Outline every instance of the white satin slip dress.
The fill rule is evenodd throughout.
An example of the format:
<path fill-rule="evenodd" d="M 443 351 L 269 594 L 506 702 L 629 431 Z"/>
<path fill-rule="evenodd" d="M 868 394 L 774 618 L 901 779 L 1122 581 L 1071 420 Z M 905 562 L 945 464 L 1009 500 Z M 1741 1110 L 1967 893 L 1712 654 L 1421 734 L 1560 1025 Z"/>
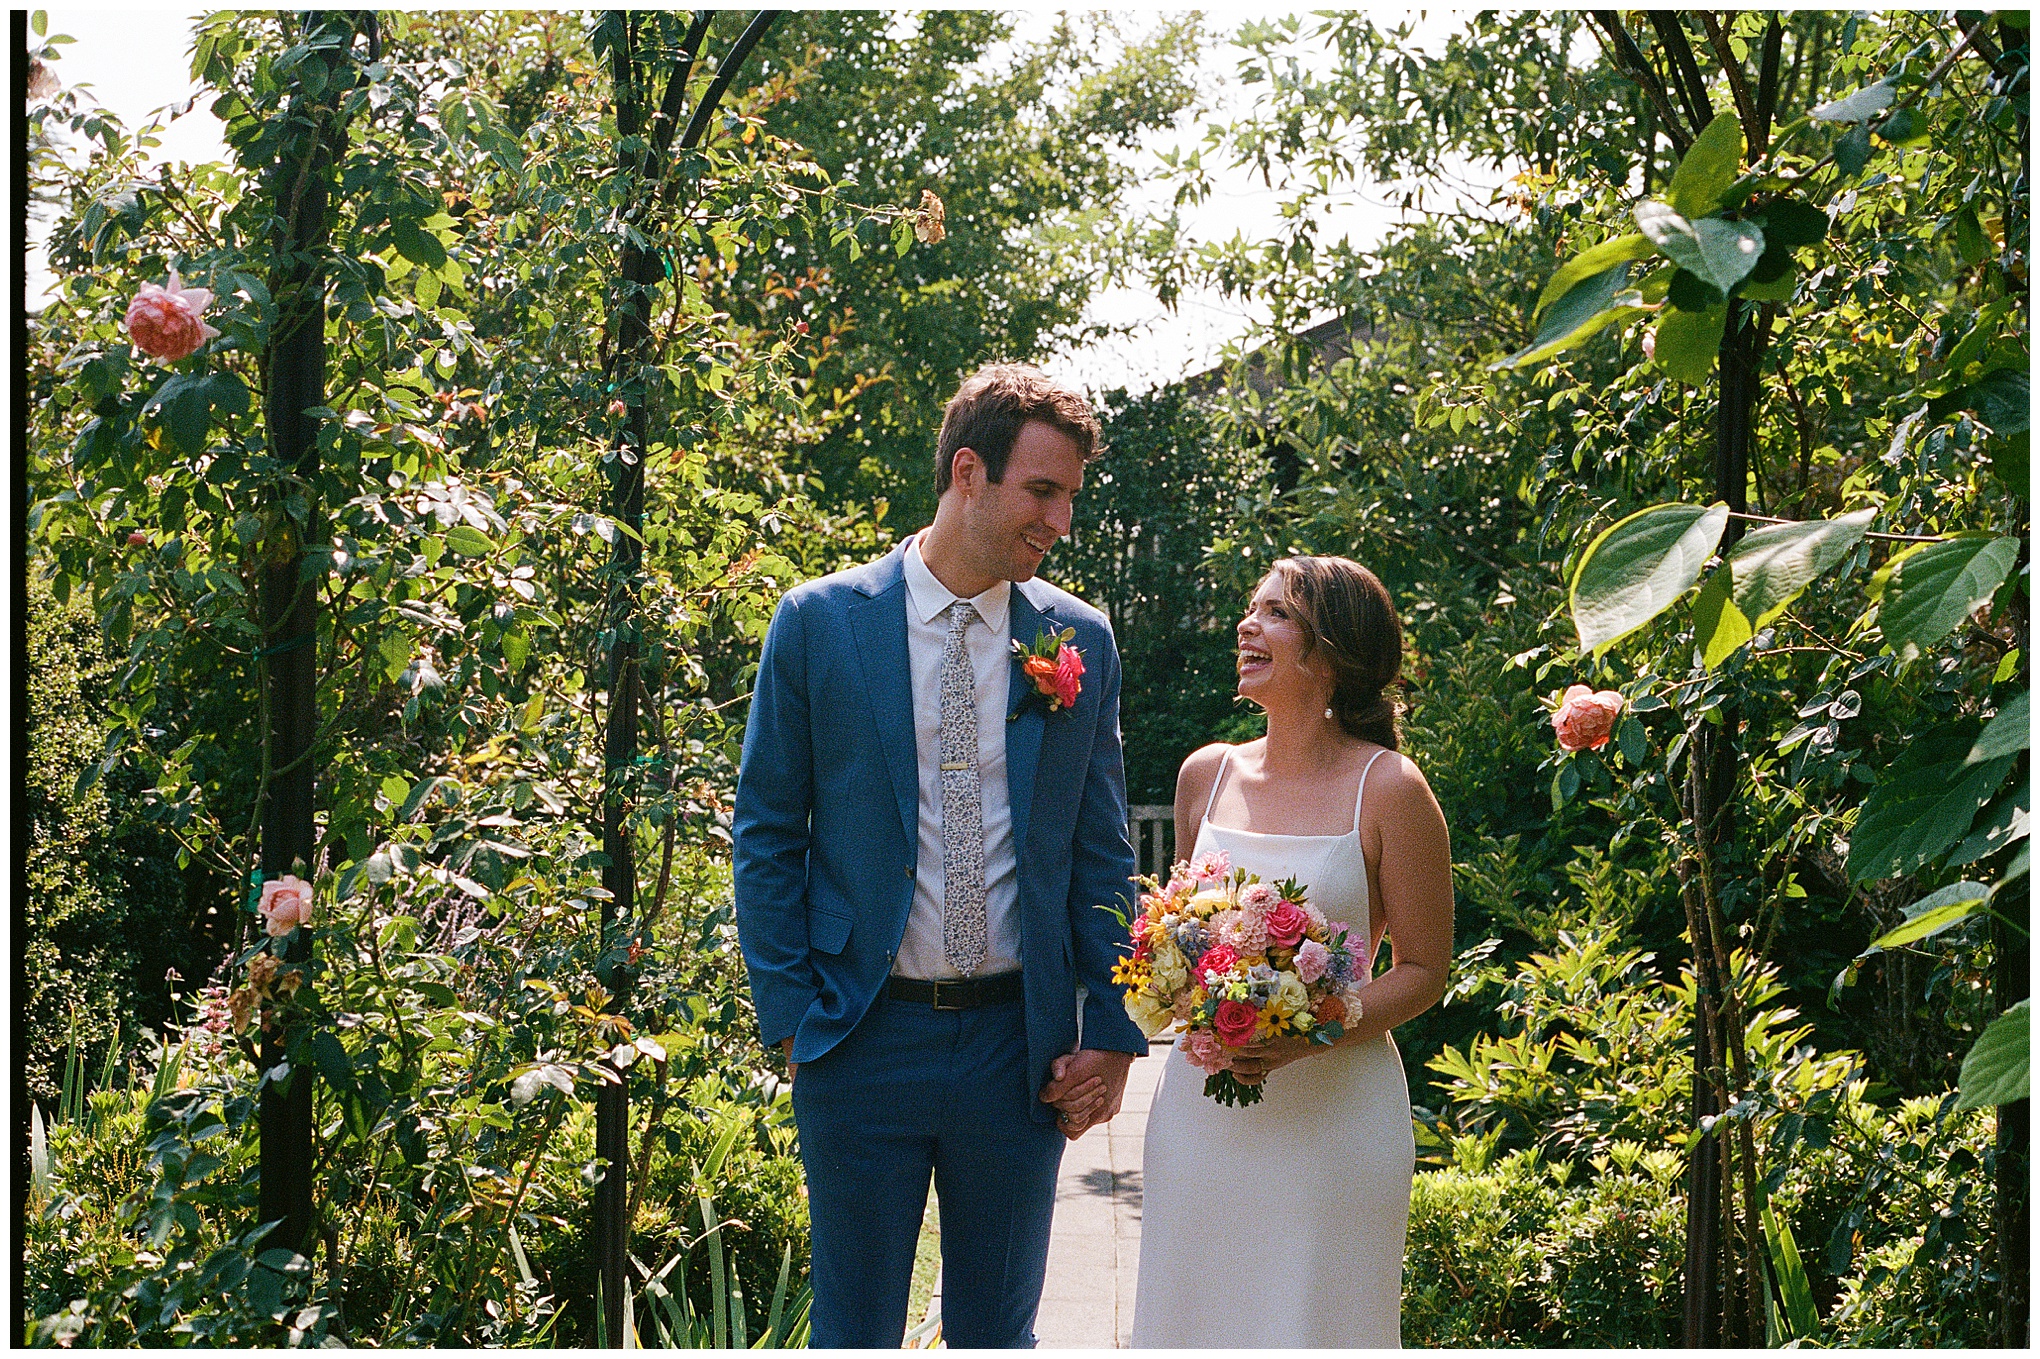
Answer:
<path fill-rule="evenodd" d="M 1401 1058 L 1387 1036 L 1309 1056 L 1268 1075 L 1260 1103 L 1231 1109 L 1203 1095 L 1204 1073 L 1188 1063 L 1179 1045 L 1169 1050 L 1145 1129 L 1141 1248 L 1131 1344 L 1137 1348 L 1400 1348 L 1400 1294 L 1414 1155 L 1411 1109 Z M 1294 876 L 1328 919 L 1349 922 L 1353 940 L 1377 944 L 1359 828 L 1360 800 L 1373 759 L 1361 777 L 1352 830 L 1343 835 L 1301 836 L 1261 833 L 1215 825 L 1208 818 L 1230 764 L 1226 751 L 1195 842 L 1195 853 L 1224 849 L 1234 864 L 1270 883 Z"/>

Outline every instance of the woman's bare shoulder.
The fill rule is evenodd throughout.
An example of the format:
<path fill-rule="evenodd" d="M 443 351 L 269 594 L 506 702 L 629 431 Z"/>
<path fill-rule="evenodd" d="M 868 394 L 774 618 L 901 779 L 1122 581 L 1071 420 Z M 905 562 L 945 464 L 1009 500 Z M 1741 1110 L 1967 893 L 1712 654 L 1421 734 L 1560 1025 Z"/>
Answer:
<path fill-rule="evenodd" d="M 1363 815 L 1372 810 L 1394 816 L 1419 815 L 1436 816 L 1438 803 L 1418 764 L 1399 751 L 1383 750 L 1365 776 Z"/>

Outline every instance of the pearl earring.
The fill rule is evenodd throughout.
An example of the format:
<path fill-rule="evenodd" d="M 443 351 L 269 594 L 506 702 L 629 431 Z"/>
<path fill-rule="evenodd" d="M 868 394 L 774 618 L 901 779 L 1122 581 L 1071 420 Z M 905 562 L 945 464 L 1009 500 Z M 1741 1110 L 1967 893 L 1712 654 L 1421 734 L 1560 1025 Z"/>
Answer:
<path fill-rule="evenodd" d="M 1335 715 L 1332 707 L 1328 706 L 1325 710 L 1324 715 L 1327 720 L 1333 720 Z"/>

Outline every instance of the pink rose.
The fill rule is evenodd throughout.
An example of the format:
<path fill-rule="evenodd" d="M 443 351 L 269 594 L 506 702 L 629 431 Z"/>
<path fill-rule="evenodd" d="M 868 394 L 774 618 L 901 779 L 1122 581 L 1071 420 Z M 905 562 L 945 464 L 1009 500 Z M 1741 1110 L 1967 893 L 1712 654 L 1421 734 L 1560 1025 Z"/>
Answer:
<path fill-rule="evenodd" d="M 1253 1006 L 1241 1001 L 1226 1000 L 1219 1003 L 1213 1021 L 1213 1030 L 1221 1042 L 1230 1047 L 1238 1047 L 1252 1041 L 1258 1020 L 1258 1012 Z"/>
<path fill-rule="evenodd" d="M 214 295 L 204 288 L 184 288 L 176 270 L 169 272 L 167 289 L 148 282 L 143 284 L 126 311 L 125 324 L 136 347 L 149 356 L 169 363 L 187 358 L 220 332 L 203 321 L 202 314 Z"/>
<path fill-rule="evenodd" d="M 273 937 L 283 936 L 300 926 L 309 924 L 313 913 L 310 885 L 295 876 L 286 875 L 264 882 L 258 907 L 265 920 L 267 934 Z"/>
<path fill-rule="evenodd" d="M 1225 877 L 1230 871 L 1229 855 L 1222 850 L 1204 852 L 1189 864 L 1190 875 L 1201 883 Z"/>
<path fill-rule="evenodd" d="M 1210 1075 L 1221 1068 L 1224 1061 L 1221 1044 L 1211 1031 L 1199 1029 L 1189 1033 L 1183 1041 L 1185 1056 L 1194 1065 Z"/>
<path fill-rule="evenodd" d="M 1212 946 L 1199 958 L 1196 968 L 1199 977 L 1208 972 L 1215 972 L 1222 976 L 1232 971 L 1238 961 L 1238 954 L 1230 944 L 1219 943 Z"/>
<path fill-rule="evenodd" d="M 1267 936 L 1270 942 L 1285 947 L 1293 947 L 1304 937 L 1309 923 L 1308 917 L 1296 903 L 1281 899 L 1269 911 L 1267 917 Z"/>
<path fill-rule="evenodd" d="M 612 418 L 621 418 L 628 412 L 625 403 L 620 399 L 613 399 L 607 404 L 606 413 Z"/>
<path fill-rule="evenodd" d="M 1330 963 L 1331 952 L 1322 944 L 1315 941 L 1307 941 L 1297 951 L 1294 964 L 1297 975 L 1307 986 L 1321 979 Z"/>
<path fill-rule="evenodd" d="M 1642 352 L 1647 361 L 1654 360 L 1656 344 L 1655 339 L 1655 328 L 1644 331 L 1641 343 Z"/>
<path fill-rule="evenodd" d="M 1068 709 L 1074 706 L 1081 688 L 1080 679 L 1084 672 L 1084 668 L 1081 656 L 1077 649 L 1065 643 L 1060 648 L 1056 658 L 1052 680 L 1054 695 L 1062 708 Z"/>
<path fill-rule="evenodd" d="M 1616 721 L 1625 706 L 1622 696 L 1614 691 L 1594 691 L 1584 684 L 1575 684 L 1566 690 L 1559 707 L 1551 719 L 1559 746 L 1564 750 L 1600 749 L 1608 743 Z"/>

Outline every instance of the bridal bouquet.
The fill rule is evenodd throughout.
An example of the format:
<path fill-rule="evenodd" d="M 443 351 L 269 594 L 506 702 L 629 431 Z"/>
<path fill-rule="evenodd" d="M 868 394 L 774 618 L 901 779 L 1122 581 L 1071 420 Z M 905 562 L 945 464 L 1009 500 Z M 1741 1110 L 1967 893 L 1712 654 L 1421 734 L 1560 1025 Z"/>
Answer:
<path fill-rule="evenodd" d="M 1324 918 L 1293 879 L 1271 884 L 1232 866 L 1223 851 L 1176 864 L 1166 885 L 1144 876 L 1138 914 L 1127 922 L 1133 951 L 1118 962 L 1113 980 L 1124 988 L 1125 1010 L 1150 1039 L 1174 1028 L 1189 1060 L 1207 1074 L 1205 1094 L 1231 1107 L 1255 1104 L 1262 1096 L 1259 1086 L 1240 1081 L 1230 1070 L 1240 1048 L 1252 1042 L 1294 1033 L 1328 1046 L 1344 1033 L 1344 1022 L 1360 1017 L 1356 962 L 1346 943 L 1349 925 Z"/>

